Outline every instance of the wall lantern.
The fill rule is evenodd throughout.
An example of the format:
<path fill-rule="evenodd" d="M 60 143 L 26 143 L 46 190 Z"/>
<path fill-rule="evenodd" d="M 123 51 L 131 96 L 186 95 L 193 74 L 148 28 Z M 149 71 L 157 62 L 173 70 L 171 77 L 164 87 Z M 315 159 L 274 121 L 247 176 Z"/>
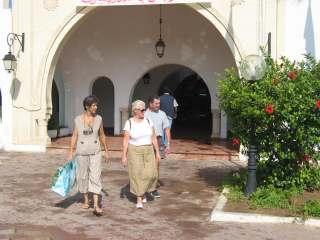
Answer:
<path fill-rule="evenodd" d="M 12 46 L 15 40 L 19 40 L 18 41 L 21 47 L 21 51 L 24 52 L 24 46 L 25 38 L 25 34 L 23 33 L 20 35 L 13 33 L 9 33 L 7 36 L 7 43 L 9 47 L 9 53 L 4 56 L 3 60 L 5 71 L 6 69 L 9 73 L 16 70 L 17 62 L 15 55 L 11 53 Z"/>
<path fill-rule="evenodd" d="M 144 84 L 146 85 L 150 83 L 151 78 L 149 73 L 147 73 L 143 75 L 142 79 Z"/>
<path fill-rule="evenodd" d="M 156 53 L 159 58 L 162 58 L 164 55 L 166 45 L 165 44 L 162 38 L 162 5 L 160 5 L 160 17 L 159 21 L 160 33 L 159 39 L 155 45 Z"/>

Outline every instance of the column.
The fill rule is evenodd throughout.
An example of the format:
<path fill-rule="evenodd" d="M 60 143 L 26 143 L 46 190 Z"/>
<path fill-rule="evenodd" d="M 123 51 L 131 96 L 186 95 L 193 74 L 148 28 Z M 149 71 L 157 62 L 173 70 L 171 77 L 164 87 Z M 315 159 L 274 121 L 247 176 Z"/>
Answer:
<path fill-rule="evenodd" d="M 212 133 L 211 137 L 214 138 L 219 138 L 220 136 L 220 129 L 221 117 L 220 110 L 218 109 L 211 109 L 212 115 Z"/>

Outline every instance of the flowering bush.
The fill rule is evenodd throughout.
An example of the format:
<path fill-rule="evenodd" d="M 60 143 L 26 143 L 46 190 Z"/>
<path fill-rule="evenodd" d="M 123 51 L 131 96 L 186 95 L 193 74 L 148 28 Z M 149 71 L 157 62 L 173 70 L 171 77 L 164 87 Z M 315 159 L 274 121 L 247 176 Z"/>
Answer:
<path fill-rule="evenodd" d="M 254 83 L 249 83 L 243 79 L 239 78 L 237 71 L 234 69 L 227 69 L 223 77 L 219 82 L 219 98 L 221 107 L 226 113 L 231 124 L 232 139 L 236 139 L 247 148 L 251 136 L 256 140 L 255 145 L 257 146 L 259 158 L 267 160 L 263 164 L 264 168 L 268 173 L 260 180 L 269 183 L 276 178 L 280 186 L 282 180 L 284 181 L 294 173 L 301 170 L 303 166 L 315 163 L 320 160 L 319 153 L 317 149 L 320 143 L 320 63 L 315 61 L 312 57 L 306 56 L 304 60 L 300 62 L 292 62 L 285 58 L 281 59 L 282 63 L 280 65 L 270 58 L 266 57 L 268 68 L 264 78 Z M 285 184 L 280 187 L 288 186 Z"/>

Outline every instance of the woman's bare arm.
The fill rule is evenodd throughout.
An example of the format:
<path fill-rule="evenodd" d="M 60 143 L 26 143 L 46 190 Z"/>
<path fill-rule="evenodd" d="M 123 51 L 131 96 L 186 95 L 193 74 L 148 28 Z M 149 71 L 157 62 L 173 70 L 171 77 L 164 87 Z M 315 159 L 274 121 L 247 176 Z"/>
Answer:
<path fill-rule="evenodd" d="M 78 131 L 76 127 L 74 127 L 73 132 L 71 139 L 70 148 L 68 158 L 68 160 L 71 160 L 73 156 L 74 151 L 76 147 L 76 143 L 78 138 Z"/>
<path fill-rule="evenodd" d="M 129 131 L 124 131 L 123 144 L 123 151 L 122 162 L 123 166 L 126 166 L 127 164 L 127 157 L 128 147 L 129 143 L 130 135 Z"/>

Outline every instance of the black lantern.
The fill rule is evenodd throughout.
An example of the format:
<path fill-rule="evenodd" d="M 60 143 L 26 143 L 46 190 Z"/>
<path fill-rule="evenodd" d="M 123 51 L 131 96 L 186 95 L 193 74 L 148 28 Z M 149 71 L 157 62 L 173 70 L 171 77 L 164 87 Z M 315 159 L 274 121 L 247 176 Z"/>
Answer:
<path fill-rule="evenodd" d="M 18 41 L 20 44 L 22 52 L 24 51 L 24 46 L 25 34 L 23 33 L 20 35 L 13 33 L 9 33 L 7 37 L 7 41 L 9 48 L 9 53 L 4 56 L 3 60 L 5 71 L 6 69 L 9 73 L 16 70 L 17 62 L 17 60 L 14 54 L 12 54 L 11 49 L 13 44 L 15 40 L 19 40 Z"/>
<path fill-rule="evenodd" d="M 149 73 L 147 73 L 143 75 L 142 79 L 144 84 L 146 85 L 150 83 L 151 78 Z"/>
<path fill-rule="evenodd" d="M 16 69 L 17 61 L 15 56 L 9 51 L 8 54 L 5 55 L 3 59 L 4 66 L 5 70 L 6 70 L 10 73 L 11 71 L 15 71 Z"/>
<path fill-rule="evenodd" d="M 162 58 L 164 55 L 166 45 L 165 44 L 162 38 L 162 5 L 160 5 L 160 17 L 159 21 L 160 33 L 159 39 L 155 45 L 156 53 L 159 58 Z"/>

